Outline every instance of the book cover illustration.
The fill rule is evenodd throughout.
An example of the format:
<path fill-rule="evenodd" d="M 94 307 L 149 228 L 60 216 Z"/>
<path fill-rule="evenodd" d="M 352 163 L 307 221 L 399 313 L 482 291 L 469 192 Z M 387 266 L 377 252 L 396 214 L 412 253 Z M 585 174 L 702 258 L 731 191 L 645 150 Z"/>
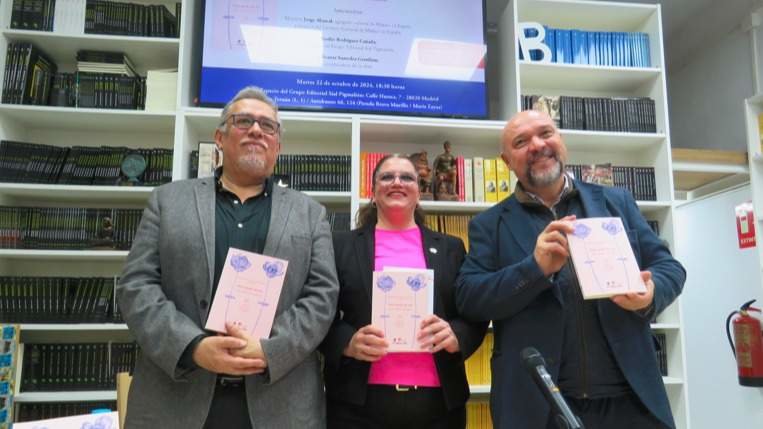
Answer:
<path fill-rule="evenodd" d="M 612 165 L 609 163 L 604 164 L 598 164 L 582 165 L 582 175 L 581 180 L 588 183 L 598 184 L 604 186 L 614 186 L 614 182 Z"/>
<path fill-rule="evenodd" d="M 217 332 L 226 333 L 225 322 L 236 324 L 254 338 L 268 338 L 270 333 L 289 261 L 287 261 L 234 248 L 229 248 L 225 263 L 213 301 L 205 328 Z"/>
<path fill-rule="evenodd" d="M 382 271 L 374 271 L 373 276 L 372 309 L 372 324 L 382 329 L 389 344 L 389 352 L 423 352 L 416 338 L 420 330 L 421 319 L 433 313 L 433 304 L 434 274 L 432 270 L 386 268 Z"/>
<path fill-rule="evenodd" d="M 639 292 L 646 292 L 646 288 L 641 278 L 640 271 L 620 218 L 614 217 L 578 219 L 574 221 L 574 231 L 567 237 L 572 260 L 579 282 L 584 299 L 592 299 L 608 297 L 620 294 Z"/>

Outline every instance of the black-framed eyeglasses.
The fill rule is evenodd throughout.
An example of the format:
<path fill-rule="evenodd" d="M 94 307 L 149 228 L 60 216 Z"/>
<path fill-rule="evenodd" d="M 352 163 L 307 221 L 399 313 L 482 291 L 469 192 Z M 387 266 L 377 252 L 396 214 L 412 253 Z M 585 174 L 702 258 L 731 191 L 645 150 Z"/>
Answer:
<path fill-rule="evenodd" d="M 255 123 L 259 124 L 260 129 L 266 134 L 271 135 L 277 134 L 280 128 L 280 124 L 276 121 L 266 117 L 262 117 L 258 118 L 249 114 L 232 114 L 228 117 L 231 118 L 231 124 L 236 128 L 242 130 L 249 130 Z M 224 120 L 221 125 L 225 123 Z"/>
<path fill-rule="evenodd" d="M 387 185 L 391 184 L 397 179 L 404 185 L 409 185 L 414 183 L 418 180 L 415 175 L 407 173 L 396 174 L 392 173 L 383 173 L 378 175 L 377 180 L 380 184 Z"/>

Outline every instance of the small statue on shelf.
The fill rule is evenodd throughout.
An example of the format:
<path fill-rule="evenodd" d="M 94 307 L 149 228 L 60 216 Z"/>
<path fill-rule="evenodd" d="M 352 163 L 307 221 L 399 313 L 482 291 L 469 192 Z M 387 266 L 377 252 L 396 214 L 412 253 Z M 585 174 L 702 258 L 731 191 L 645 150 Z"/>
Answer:
<path fill-rule="evenodd" d="M 433 196 L 431 188 L 431 170 L 429 166 L 426 150 L 418 153 L 411 154 L 409 157 L 415 168 L 418 176 L 418 182 L 420 193 L 420 200 L 432 200 Z"/>
<path fill-rule="evenodd" d="M 457 168 L 456 163 L 456 159 L 451 153 L 451 144 L 448 140 L 443 143 L 444 152 L 436 157 L 433 164 L 433 181 L 434 195 L 436 200 L 449 201 L 454 201 L 458 200 L 456 189 Z"/>
<path fill-rule="evenodd" d="M 90 242 L 90 247 L 96 249 L 115 249 L 115 243 L 113 237 L 114 231 L 112 218 L 109 216 L 104 216 L 101 221 L 101 225 L 96 234 L 96 238 Z"/>

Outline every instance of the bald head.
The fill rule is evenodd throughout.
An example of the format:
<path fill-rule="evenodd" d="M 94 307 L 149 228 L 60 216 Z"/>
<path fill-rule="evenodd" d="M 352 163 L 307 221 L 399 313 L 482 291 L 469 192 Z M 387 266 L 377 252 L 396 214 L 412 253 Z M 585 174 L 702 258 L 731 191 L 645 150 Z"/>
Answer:
<path fill-rule="evenodd" d="M 503 131 L 502 138 L 502 157 L 516 175 L 518 179 L 527 190 L 539 194 L 549 190 L 555 191 L 563 181 L 562 175 L 567 153 L 566 148 L 556 127 L 553 120 L 547 113 L 533 110 L 526 110 L 518 113 L 509 119 Z"/>

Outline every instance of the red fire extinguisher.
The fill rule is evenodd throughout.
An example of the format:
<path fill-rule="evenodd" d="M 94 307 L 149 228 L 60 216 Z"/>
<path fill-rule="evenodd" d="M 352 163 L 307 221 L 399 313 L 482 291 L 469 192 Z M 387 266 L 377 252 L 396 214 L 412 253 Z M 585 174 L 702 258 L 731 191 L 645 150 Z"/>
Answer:
<path fill-rule="evenodd" d="M 745 386 L 754 386 L 763 387 L 763 322 L 759 318 L 752 316 L 752 312 L 761 313 L 761 309 L 753 307 L 754 299 L 742 305 L 739 310 L 734 311 L 727 317 L 726 326 L 728 340 L 737 361 L 739 384 Z M 729 327 L 733 317 L 733 342 Z M 739 317 L 734 318 L 735 314 Z"/>

